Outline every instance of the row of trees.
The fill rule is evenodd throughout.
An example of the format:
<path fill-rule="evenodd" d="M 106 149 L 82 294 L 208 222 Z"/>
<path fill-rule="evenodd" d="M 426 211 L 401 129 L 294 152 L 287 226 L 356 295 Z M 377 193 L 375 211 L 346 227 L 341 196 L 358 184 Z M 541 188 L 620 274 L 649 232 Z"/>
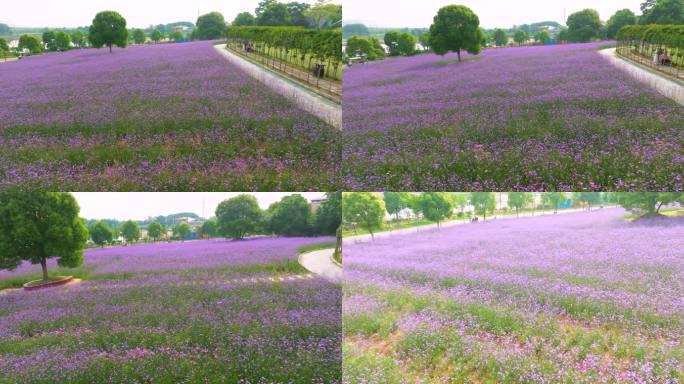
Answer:
<path fill-rule="evenodd" d="M 270 55 L 269 49 L 276 48 L 281 61 L 297 62 L 302 67 L 310 68 L 312 59 L 323 61 L 337 70 L 342 59 L 341 34 L 339 29 L 309 30 L 299 27 L 230 27 L 227 32 L 228 41 L 239 42 L 250 42 L 256 51 L 260 53 L 265 57 Z"/>
<path fill-rule="evenodd" d="M 382 228 L 385 215 L 394 216 L 398 222 L 401 211 L 407 210 L 439 225 L 443 221 L 455 216 L 460 219 L 466 219 L 465 209 L 470 206 L 475 215 L 483 216 L 483 220 L 497 210 L 496 193 L 490 192 L 457 193 L 427 192 L 418 194 L 405 192 L 361 193 L 345 193 L 343 199 L 343 222 L 347 225 L 364 229 L 371 234 Z M 540 206 L 536 201 L 534 192 L 509 192 L 507 196 L 507 208 L 518 214 L 525 209 L 552 208 L 555 214 L 561 206 L 580 206 L 590 210 L 594 207 L 606 204 L 620 205 L 627 209 L 638 211 L 646 216 L 658 214 L 662 206 L 677 202 L 684 205 L 684 193 L 608 193 L 582 192 L 569 194 L 564 192 L 542 192 L 539 197 Z"/>
<path fill-rule="evenodd" d="M 97 245 L 102 246 L 116 242 L 119 236 L 123 237 L 127 243 L 134 243 L 140 240 L 142 232 L 139 224 L 133 220 L 128 220 L 118 227 L 110 227 L 106 221 L 98 221 L 89 226 L 89 232 L 91 240 Z M 168 230 L 166 226 L 158 222 L 154 221 L 147 225 L 148 239 L 154 241 L 158 241 L 167 237 Z M 185 241 L 193 231 L 191 226 L 187 222 L 182 222 L 172 226 L 173 239 Z M 209 237 L 215 237 L 215 232 L 214 234 Z M 205 224 L 209 223 L 208 220 Z"/>
<path fill-rule="evenodd" d="M 339 25 L 342 18 L 342 10 L 341 6 L 335 4 L 331 4 L 324 0 L 318 0 L 313 6 L 307 3 L 295 2 L 282 3 L 275 0 L 261 0 L 253 14 L 249 12 L 243 12 L 237 15 L 233 21 L 231 26 L 295 26 L 310 29 L 316 29 L 335 28 Z"/>
<path fill-rule="evenodd" d="M 219 204 L 216 211 L 216 232 L 218 236 L 241 239 L 249 235 L 274 234 L 284 236 L 334 235 L 341 222 L 341 195 L 337 193 L 328 193 L 326 201 L 314 212 L 305 198 L 298 194 L 290 195 L 273 204 L 266 210 L 261 210 L 254 196 L 245 194 L 226 200 Z"/>

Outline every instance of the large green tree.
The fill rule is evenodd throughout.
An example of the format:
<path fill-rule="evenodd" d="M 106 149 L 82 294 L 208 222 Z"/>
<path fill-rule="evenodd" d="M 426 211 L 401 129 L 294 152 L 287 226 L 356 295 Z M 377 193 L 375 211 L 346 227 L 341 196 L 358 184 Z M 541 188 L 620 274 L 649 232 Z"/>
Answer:
<path fill-rule="evenodd" d="M 524 31 L 521 29 L 519 29 L 514 32 L 513 38 L 516 43 L 518 43 L 519 46 L 526 42 L 528 38 L 528 34 Z"/>
<path fill-rule="evenodd" d="M 98 221 L 92 225 L 89 229 L 90 236 L 93 242 L 98 245 L 101 246 L 111 242 L 113 238 L 113 232 L 111 228 L 106 223 L 102 221 Z"/>
<path fill-rule="evenodd" d="M 136 45 L 137 44 L 142 44 L 144 43 L 146 39 L 144 31 L 141 29 L 135 29 L 133 33 L 133 39 Z"/>
<path fill-rule="evenodd" d="M 255 18 L 251 13 L 247 12 L 242 12 L 237 15 L 231 24 L 231 26 L 253 26 L 255 23 Z"/>
<path fill-rule="evenodd" d="M 567 18 L 568 34 L 568 38 L 574 42 L 587 42 L 594 38 L 599 36 L 601 28 L 601 23 L 598 12 L 592 9 L 585 9 L 583 10 L 572 14 Z"/>
<path fill-rule="evenodd" d="M 364 37 L 352 36 L 347 41 L 347 53 L 351 56 L 358 56 L 356 55 L 365 56 L 369 60 L 373 61 L 384 57 L 385 53 L 378 39 L 373 37 Z"/>
<path fill-rule="evenodd" d="M 602 202 L 602 198 L 601 193 L 597 192 L 578 192 L 580 193 L 573 194 L 573 198 L 586 204 L 589 211 L 593 205 L 597 205 Z"/>
<path fill-rule="evenodd" d="M 286 26 L 290 25 L 292 21 L 291 16 L 288 9 L 286 4 L 280 3 L 272 3 L 267 6 L 261 14 L 257 17 L 256 22 L 257 25 L 266 26 Z"/>
<path fill-rule="evenodd" d="M 153 42 L 157 43 L 162 39 L 163 35 L 161 31 L 157 29 L 154 29 L 151 33 L 150 37 Z"/>
<path fill-rule="evenodd" d="M 527 192 L 508 192 L 508 207 L 515 209 L 517 217 L 519 214 L 519 210 L 529 205 L 534 202 L 534 197 L 533 193 Z"/>
<path fill-rule="evenodd" d="M 88 237 L 88 232 L 83 221 L 79 216 L 79 207 L 74 197 L 68 193 L 36 192 L 2 192 L 0 196 L 0 269 L 14 270 L 24 261 L 28 261 L 33 264 L 41 264 L 43 275 L 43 280 L 48 281 L 47 260 L 56 257 L 59 266 L 75 268 L 83 263 L 83 250 Z"/>
<path fill-rule="evenodd" d="M 127 47 L 128 39 L 128 31 L 126 28 L 126 20 L 118 13 L 114 11 L 103 11 L 96 15 L 89 30 L 89 40 L 93 47 L 98 48 L 104 46 L 108 46 L 111 54 L 113 45 L 123 48 Z"/>
<path fill-rule="evenodd" d="M 555 213 L 557 213 L 558 208 L 560 204 L 567 200 L 567 194 L 564 192 L 543 192 L 541 196 L 542 201 L 545 205 L 548 204 L 553 207 Z"/>
<path fill-rule="evenodd" d="M 124 222 L 121 228 L 121 233 L 122 235 L 128 243 L 132 243 L 138 241 L 140 238 L 141 232 L 138 223 L 131 220 L 127 220 L 129 221 Z"/>
<path fill-rule="evenodd" d="M 449 198 L 445 193 L 439 192 L 423 192 L 420 196 L 418 205 L 420 211 L 425 219 L 436 222 L 438 227 L 440 226 L 440 222 L 451 217 L 453 211 L 453 207 Z"/>
<path fill-rule="evenodd" d="M 353 225 L 357 225 L 363 229 L 367 230 L 373 239 L 374 231 L 381 228 L 385 211 L 384 201 L 377 194 L 369 192 L 344 192 L 343 196 L 342 213 L 344 222 Z"/>
<path fill-rule="evenodd" d="M 27 49 L 30 53 L 35 54 L 42 52 L 43 49 L 41 41 L 38 37 L 31 35 L 24 34 L 26 35 L 21 35 L 19 40 L 18 47 L 20 50 Z"/>
<path fill-rule="evenodd" d="M 55 38 L 55 32 L 51 30 L 47 30 L 43 32 L 41 36 L 42 40 L 45 45 L 45 49 L 49 51 L 56 51 Z"/>
<path fill-rule="evenodd" d="M 218 225 L 218 232 L 221 236 L 228 237 L 235 239 L 242 239 L 249 234 L 256 234 L 262 230 L 263 218 L 263 213 L 259 207 L 256 198 L 252 195 L 242 194 L 224 201 L 220 203 L 215 212 Z"/>
<path fill-rule="evenodd" d="M 684 0 L 657 0 L 649 7 L 647 7 L 646 12 L 644 12 L 640 19 L 640 24 L 684 24 Z"/>
<path fill-rule="evenodd" d="M 71 37 L 67 32 L 61 31 L 57 31 L 59 32 L 55 32 L 54 43 L 56 50 L 61 51 L 65 51 L 70 49 Z"/>
<path fill-rule="evenodd" d="M 481 49 L 481 43 L 483 36 L 482 32 L 479 27 L 479 18 L 467 7 L 460 5 L 450 5 L 440 9 L 434 18 L 433 23 L 430 28 L 430 44 L 433 50 L 436 54 L 443 55 L 451 51 L 457 53 L 459 62 L 461 60 L 461 51 L 464 50 L 472 54 L 478 54 Z"/>
<path fill-rule="evenodd" d="M 386 210 L 389 215 L 394 215 L 397 221 L 399 220 L 399 213 L 403 210 L 410 207 L 408 205 L 410 193 L 406 192 L 383 192 L 383 198 L 385 205 Z"/>
<path fill-rule="evenodd" d="M 496 46 L 503 46 L 507 45 L 508 41 L 508 37 L 506 33 L 503 29 L 496 29 L 494 32 L 493 36 L 493 40 Z"/>
<path fill-rule="evenodd" d="M 302 196 L 298 194 L 295 194 L 283 197 L 280 201 L 272 204 L 268 209 L 267 213 L 270 230 L 277 235 L 290 236 L 308 236 L 311 232 L 310 224 L 311 220 L 311 208 L 307 200 Z"/>
<path fill-rule="evenodd" d="M 623 26 L 628 25 L 633 25 L 637 23 L 637 17 L 631 10 L 627 9 L 623 9 L 617 11 L 607 22 L 607 37 L 611 39 L 616 38 L 617 33 Z"/>
<path fill-rule="evenodd" d="M 148 237 L 152 238 L 154 241 L 158 241 L 162 236 L 164 232 L 164 226 L 158 222 L 157 221 L 153 221 L 148 225 L 147 229 L 148 233 Z"/>
<path fill-rule="evenodd" d="M 304 15 L 310 20 L 310 24 L 313 28 L 318 29 L 329 28 L 337 26 L 339 27 L 342 17 L 342 7 L 336 4 L 328 3 L 324 0 L 317 0 L 316 4 L 304 11 Z"/>
<path fill-rule="evenodd" d="M 330 192 L 326 194 L 326 199 L 316 211 L 314 215 L 314 224 L 316 233 L 324 235 L 334 235 L 341 224 L 342 218 L 342 194 L 339 192 Z"/>
<path fill-rule="evenodd" d="M 189 224 L 185 222 L 180 222 L 182 223 L 179 223 L 174 226 L 172 231 L 174 236 L 182 241 L 186 240 L 191 233 L 192 233 L 192 229 L 190 225 Z"/>
<path fill-rule="evenodd" d="M 212 12 L 201 16 L 197 20 L 196 27 L 193 33 L 195 38 L 202 40 L 208 40 L 220 38 L 224 35 L 226 28 L 226 24 L 223 15 L 218 12 Z"/>
<path fill-rule="evenodd" d="M 496 207 L 496 203 L 495 196 L 493 192 L 472 192 L 470 198 L 471 205 L 473 205 L 476 214 L 483 215 L 483 220 L 486 220 L 487 213 L 493 213 Z"/>
<path fill-rule="evenodd" d="M 208 219 L 210 220 L 207 220 L 202 224 L 198 230 L 198 236 L 202 238 L 211 238 L 216 237 L 217 233 L 217 224 L 216 220 L 212 219 Z"/>
<path fill-rule="evenodd" d="M 618 194 L 617 199 L 619 204 L 626 209 L 631 210 L 637 209 L 647 215 L 651 216 L 659 214 L 659 211 L 662 206 L 670 203 L 677 202 L 684 204 L 684 193 L 674 192 L 666 192 L 662 193 L 654 192 L 623 192 Z"/>
<path fill-rule="evenodd" d="M 85 36 L 82 31 L 78 30 L 76 30 L 71 33 L 71 40 L 75 47 L 81 48 L 85 46 L 86 45 L 86 41 Z"/>

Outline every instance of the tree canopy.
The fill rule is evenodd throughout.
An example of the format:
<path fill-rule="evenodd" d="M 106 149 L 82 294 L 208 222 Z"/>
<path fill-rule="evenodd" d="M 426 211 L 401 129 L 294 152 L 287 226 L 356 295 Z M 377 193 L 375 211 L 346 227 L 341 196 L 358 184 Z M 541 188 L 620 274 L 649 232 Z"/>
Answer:
<path fill-rule="evenodd" d="M 436 54 L 443 55 L 451 51 L 457 53 L 459 62 L 461 60 L 461 51 L 464 50 L 472 54 L 478 54 L 480 51 L 483 34 L 479 27 L 479 18 L 469 8 L 459 5 L 450 5 L 440 9 L 434 18 L 433 23 L 430 28 L 430 44 L 433 50 Z"/>
<path fill-rule="evenodd" d="M 533 203 L 534 197 L 532 193 L 524 192 L 508 192 L 508 207 L 515 209 L 517 215 L 519 214 L 519 210 Z"/>
<path fill-rule="evenodd" d="M 623 26 L 628 25 L 632 25 L 637 23 L 637 17 L 631 10 L 627 9 L 623 9 L 617 11 L 607 22 L 607 28 L 606 30 L 608 38 L 616 38 L 618 32 Z"/>
<path fill-rule="evenodd" d="M 162 39 L 163 35 L 161 31 L 157 29 L 156 29 L 154 30 L 153 30 L 150 36 L 151 40 L 157 43 Z"/>
<path fill-rule="evenodd" d="M 633 210 L 637 209 L 650 216 L 657 215 L 662 206 L 674 202 L 679 202 L 684 204 L 684 193 L 676 192 L 666 192 L 662 193 L 648 192 L 625 192 L 621 193 L 617 193 L 617 199 L 619 204 L 626 209 Z"/>
<path fill-rule="evenodd" d="M 425 219 L 436 222 L 438 227 L 439 227 L 440 222 L 451 217 L 453 209 L 450 199 L 446 193 L 438 192 L 423 192 L 420 196 L 418 203 L 419 210 Z"/>
<path fill-rule="evenodd" d="M 503 29 L 496 29 L 494 32 L 493 36 L 493 40 L 496 46 L 506 46 L 508 42 L 508 37 L 506 33 Z"/>
<path fill-rule="evenodd" d="M 226 24 L 223 15 L 218 12 L 212 12 L 200 16 L 197 20 L 196 27 L 193 33 L 194 38 L 202 40 L 210 40 L 219 38 L 223 36 L 226 30 Z"/>
<path fill-rule="evenodd" d="M 172 231 L 174 236 L 175 237 L 181 240 L 186 240 L 191 233 L 192 233 L 192 229 L 190 225 L 189 224 L 185 222 L 180 222 L 182 223 L 179 223 L 174 226 Z"/>
<path fill-rule="evenodd" d="M 247 234 L 256 233 L 262 229 L 263 216 L 256 199 L 253 195 L 242 194 L 224 201 L 220 203 L 216 210 L 216 215 L 218 226 L 218 233 L 223 236 L 235 239 L 243 239 Z"/>
<path fill-rule="evenodd" d="M 140 238 L 141 232 L 138 223 L 131 220 L 127 220 L 129 221 L 124 222 L 121 228 L 121 233 L 125 240 L 130 243 L 138 241 Z"/>
<path fill-rule="evenodd" d="M 652 1 L 648 1 L 642 4 L 642 11 L 643 13 L 639 20 L 640 24 L 646 25 L 651 24 L 684 24 L 684 0 L 654 0 Z"/>
<path fill-rule="evenodd" d="M 373 37 L 366 37 L 352 36 L 347 41 L 346 51 L 348 55 L 353 56 L 360 55 L 364 56 L 371 61 L 379 59 L 384 57 L 385 53 L 378 39 Z"/>
<path fill-rule="evenodd" d="M 577 42 L 587 42 L 594 38 L 599 36 L 601 27 L 601 23 L 598 12 L 592 9 L 584 9 L 584 10 L 574 13 L 569 16 L 567 21 L 568 31 L 568 37 L 570 41 Z"/>
<path fill-rule="evenodd" d="M 89 229 L 90 236 L 93 242 L 98 245 L 102 246 L 106 244 L 111 242 L 113 238 L 113 231 L 105 222 L 99 221 L 92 225 Z"/>
<path fill-rule="evenodd" d="M 476 214 L 480 214 L 483 215 L 483 219 L 486 220 L 486 216 L 488 212 L 494 212 L 496 207 L 496 203 L 495 196 L 493 192 L 472 192 L 471 194 L 470 201 L 474 208 Z"/>
<path fill-rule="evenodd" d="M 280 201 L 274 203 L 269 207 L 267 212 L 269 225 L 269 229 L 276 234 L 286 236 L 305 236 L 309 235 L 311 231 L 310 224 L 311 208 L 307 200 L 302 196 L 298 194 L 283 197 Z"/>
<path fill-rule="evenodd" d="M 292 24 L 292 19 L 289 11 L 287 5 L 282 3 L 274 2 L 267 5 L 263 11 L 257 16 L 256 21 L 256 25 L 265 26 L 288 26 Z"/>
<path fill-rule="evenodd" d="M 217 224 L 216 220 L 212 219 L 205 221 L 198 230 L 198 236 L 201 237 L 211 238 L 216 237 L 217 233 Z"/>
<path fill-rule="evenodd" d="M 342 219 L 342 194 L 339 192 L 330 192 L 326 194 L 326 199 L 316 211 L 314 214 L 314 227 L 318 234 L 327 235 L 334 235 L 340 226 Z"/>
<path fill-rule="evenodd" d="M 43 49 L 41 41 L 38 37 L 32 35 L 28 35 L 24 34 L 26 35 L 21 35 L 19 40 L 18 47 L 21 50 L 25 49 L 34 54 L 42 52 Z"/>
<path fill-rule="evenodd" d="M 127 47 L 128 37 L 128 31 L 126 28 L 126 20 L 118 13 L 114 11 L 103 11 L 96 15 L 89 30 L 89 40 L 93 47 L 98 48 L 104 46 L 108 46 L 111 54 L 113 45 L 123 48 Z"/>
<path fill-rule="evenodd" d="M 163 225 L 158 222 L 154 221 L 148 225 L 147 229 L 148 233 L 148 237 L 152 238 L 153 240 L 157 241 L 161 238 L 163 233 L 164 233 L 164 229 Z"/>
<path fill-rule="evenodd" d="M 141 29 L 135 29 L 133 33 L 133 39 L 135 44 L 142 44 L 144 43 L 146 39 L 144 31 Z"/>
<path fill-rule="evenodd" d="M 385 211 L 385 205 L 382 199 L 377 194 L 369 192 L 356 192 L 354 193 L 343 193 L 343 201 L 342 208 L 343 222 L 356 225 L 370 232 L 372 238 L 374 235 L 374 231 L 381 228 Z"/>
<path fill-rule="evenodd" d="M 68 267 L 79 267 L 83 261 L 83 250 L 88 237 L 88 232 L 83 221 L 79 216 L 79 207 L 74 197 L 68 193 L 36 192 L 2 192 L 0 196 L 0 269 L 15 270 L 24 260 L 34 264 L 41 264 L 43 272 L 43 279 L 48 281 L 47 260 L 56 257 L 59 266 Z"/>
<path fill-rule="evenodd" d="M 523 45 L 521 44 L 525 43 L 528 38 L 528 34 L 524 31 L 520 29 L 519 29 L 515 31 L 513 38 L 516 43 L 518 43 L 518 45 Z"/>
<path fill-rule="evenodd" d="M 255 18 L 251 13 L 247 12 L 242 12 L 237 15 L 231 24 L 231 26 L 251 26 L 255 25 L 256 20 Z"/>

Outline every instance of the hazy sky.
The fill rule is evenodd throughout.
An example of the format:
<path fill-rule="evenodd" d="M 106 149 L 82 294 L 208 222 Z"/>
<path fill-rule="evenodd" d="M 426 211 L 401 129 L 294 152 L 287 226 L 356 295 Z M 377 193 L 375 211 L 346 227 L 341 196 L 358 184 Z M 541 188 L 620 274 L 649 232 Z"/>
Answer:
<path fill-rule="evenodd" d="M 114 10 L 120 13 L 127 21 L 127 27 L 145 27 L 179 21 L 189 21 L 194 23 L 198 16 L 198 12 L 202 14 L 214 11 L 221 12 L 227 21 L 232 21 L 238 13 L 247 11 L 253 14 L 259 0 L 195 0 L 191 1 L 159 0 L 67 0 L 57 1 L 53 0 L 9 1 L 0 15 L 0 23 L 5 23 L 11 26 L 36 27 L 73 27 L 90 25 L 94 17 L 99 11 L 108 10 Z M 315 0 L 297 0 L 298 2 L 315 3 Z M 340 4 L 341 0 L 337 0 L 332 3 Z"/>
<path fill-rule="evenodd" d="M 240 193 L 201 192 L 191 193 L 180 192 L 156 193 L 133 192 L 129 193 L 123 192 L 79 192 L 73 194 L 80 206 L 80 216 L 89 219 L 115 219 L 124 220 L 128 219 L 143 220 L 149 217 L 184 212 L 193 212 L 201 216 L 204 202 L 204 217 L 212 217 L 216 208 L 221 201 L 235 196 Z M 250 193 L 256 196 L 260 206 L 264 209 L 274 202 L 291 193 L 268 192 L 266 193 Z M 320 192 L 299 193 L 308 199 L 323 197 L 325 193 Z"/>
<path fill-rule="evenodd" d="M 453 4 L 460 4 L 471 8 L 479 17 L 481 26 L 488 28 L 499 27 L 509 27 L 522 24 L 543 21 L 556 21 L 564 25 L 564 10 L 567 15 L 586 8 L 592 8 L 597 10 L 602 20 L 607 20 L 619 9 L 629 8 L 637 14 L 641 14 L 639 6 L 642 0 L 489 0 L 343 0 L 343 15 L 345 23 L 359 22 L 372 26 L 399 27 L 429 27 L 435 14 L 443 6 Z"/>

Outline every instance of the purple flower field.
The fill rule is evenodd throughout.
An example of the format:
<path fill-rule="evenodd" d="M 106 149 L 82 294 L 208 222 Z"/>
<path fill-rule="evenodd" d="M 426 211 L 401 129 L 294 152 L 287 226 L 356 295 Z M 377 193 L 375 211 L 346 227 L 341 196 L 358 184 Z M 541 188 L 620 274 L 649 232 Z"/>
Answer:
<path fill-rule="evenodd" d="M 85 257 L 86 281 L 59 288 L 35 291 L 0 291 L 0 383 L 148 383 L 152 382 L 301 383 L 339 383 L 341 379 L 341 287 L 309 274 L 296 261 L 299 246 L 326 241 L 330 238 L 258 239 L 234 242 L 219 240 L 153 244 L 87 250 Z M 32 273 L 25 265 L 13 274 Z M 0 281 L 12 276 L 3 271 Z"/>
<path fill-rule="evenodd" d="M 597 43 L 494 49 L 486 49 L 478 56 L 466 55 L 462 63 L 456 62 L 456 56 L 421 55 L 358 65 L 346 70 L 344 78 L 344 127 L 343 172 L 345 185 L 352 190 L 630 190 L 684 190 L 684 108 L 616 69 L 596 51 L 604 43 Z"/>
<path fill-rule="evenodd" d="M 682 383 L 684 373 L 684 220 L 676 218 L 656 222 L 630 222 L 621 218 L 627 213 L 618 208 L 507 220 L 495 220 L 345 246 L 343 321 L 345 331 L 344 360 L 345 383 L 485 382 L 514 383 Z"/>
<path fill-rule="evenodd" d="M 221 57 L 209 41 L 192 43 L 134 46 L 113 51 L 89 49 L 47 54 L 3 64 L 0 82 L 0 188 L 15 187 L 58 190 L 286 190 L 332 189 L 339 184 L 340 146 L 333 127 L 300 109 L 283 97 L 276 95 Z"/>
<path fill-rule="evenodd" d="M 168 242 L 88 249 L 84 251 L 85 261 L 81 268 L 90 269 L 92 274 L 131 273 L 169 271 L 204 270 L 225 267 L 233 267 L 254 264 L 272 264 L 297 262 L 299 248 L 308 244 L 334 241 L 333 237 L 299 238 L 261 238 L 237 241 L 223 239 L 201 240 L 182 242 Z M 39 272 L 41 267 L 26 262 L 12 272 L 4 270 L 0 271 L 0 279 Z M 56 259 L 48 259 L 49 268 L 56 268 Z"/>

